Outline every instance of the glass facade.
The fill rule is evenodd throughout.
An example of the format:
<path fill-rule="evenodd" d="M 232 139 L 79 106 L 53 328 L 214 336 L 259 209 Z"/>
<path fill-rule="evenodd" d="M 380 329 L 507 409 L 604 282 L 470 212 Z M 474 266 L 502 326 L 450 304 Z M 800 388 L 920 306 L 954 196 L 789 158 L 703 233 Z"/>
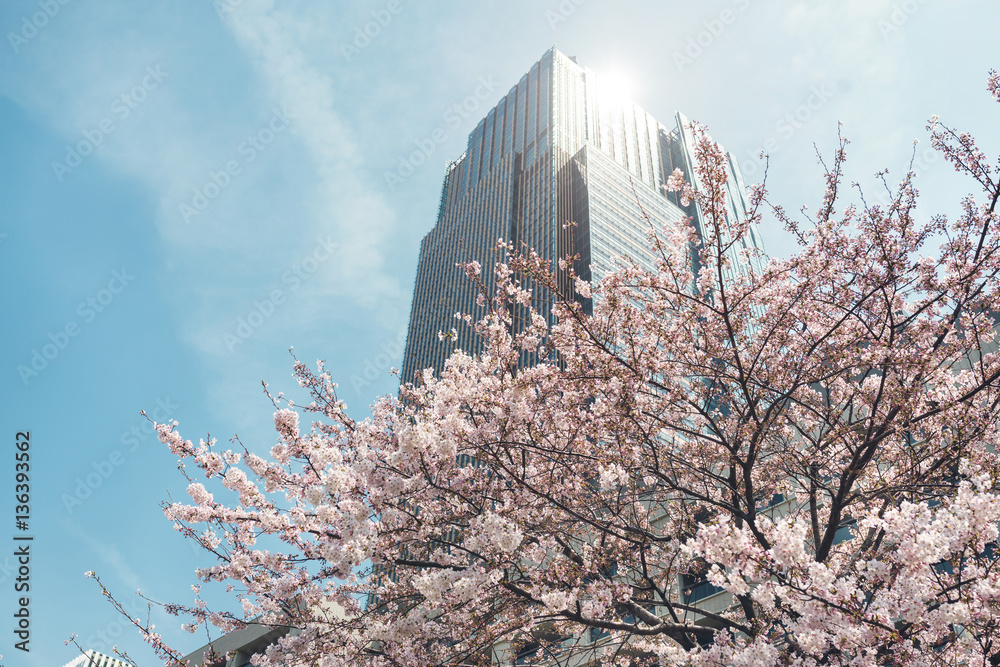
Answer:
<path fill-rule="evenodd" d="M 680 168 L 690 182 L 698 183 L 693 172 L 694 139 L 683 116 L 676 114 L 673 127 L 664 126 L 638 106 L 622 98 L 594 72 L 553 48 L 486 114 L 469 137 L 466 153 L 447 166 L 436 225 L 421 242 L 402 376 L 404 382 L 413 382 L 416 371 L 429 367 L 439 371 L 454 348 L 476 353 L 480 344 L 454 316 L 465 312 L 478 319 L 485 310 L 476 304 L 476 290 L 456 264 L 476 260 L 483 266 L 483 282 L 492 290 L 497 240 L 532 249 L 558 267 L 559 258 L 580 254 L 575 270 L 581 277 L 597 281 L 616 266 L 616 258 L 628 256 L 652 269 L 653 258 L 648 247 L 647 232 L 690 215 L 700 231 L 703 218 L 696 205 L 681 207 L 675 194 L 662 190 L 673 169 Z M 735 159 L 730 156 L 729 215 L 739 218 L 746 216 L 747 198 Z M 729 277 L 734 280 L 752 268 L 734 255 Z M 536 289 L 536 308 L 545 314 L 550 295 Z M 751 242 L 762 248 L 756 230 L 751 231 Z M 564 275 L 560 275 L 563 290 L 572 289 Z"/>
<path fill-rule="evenodd" d="M 128 667 L 126 662 L 118 658 L 109 656 L 89 649 L 86 653 L 79 655 L 63 667 Z"/>

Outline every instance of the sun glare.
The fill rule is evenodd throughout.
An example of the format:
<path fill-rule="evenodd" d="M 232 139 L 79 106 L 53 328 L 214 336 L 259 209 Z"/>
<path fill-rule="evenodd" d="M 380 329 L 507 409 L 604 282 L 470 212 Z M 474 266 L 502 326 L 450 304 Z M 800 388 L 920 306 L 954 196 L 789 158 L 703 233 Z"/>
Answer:
<path fill-rule="evenodd" d="M 634 85 L 631 76 L 624 71 L 611 69 L 605 72 L 602 72 L 598 79 L 601 95 L 606 101 L 619 105 L 623 105 L 627 103 L 634 102 Z"/>

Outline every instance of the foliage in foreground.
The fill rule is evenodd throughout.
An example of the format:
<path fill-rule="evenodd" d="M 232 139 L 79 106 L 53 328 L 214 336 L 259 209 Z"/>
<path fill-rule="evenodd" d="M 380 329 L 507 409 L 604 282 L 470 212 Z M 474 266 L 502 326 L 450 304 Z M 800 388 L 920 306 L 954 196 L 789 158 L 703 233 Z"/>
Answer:
<path fill-rule="evenodd" d="M 367 421 L 349 419 L 328 373 L 296 363 L 296 375 L 314 401 L 306 407 L 278 407 L 272 460 L 185 442 L 172 424 L 158 426 L 161 440 L 181 459 L 239 496 L 239 503 L 223 504 L 197 479 L 188 488 L 192 503 L 166 505 L 166 515 L 219 559 L 197 574 L 202 581 L 229 581 L 239 593 L 246 615 L 212 613 L 197 604 L 168 610 L 228 630 L 252 618 L 299 629 L 268 650 L 259 665 L 472 665 L 524 654 L 524 660 L 569 665 L 593 660 L 616 665 L 1000 665 L 1000 566 L 996 557 L 1000 471 L 1000 356 L 996 353 L 1000 263 L 997 170 L 968 136 L 933 121 L 932 144 L 982 191 L 963 200 L 957 217 L 916 218 L 917 191 L 908 177 L 883 205 L 839 208 L 846 141 L 827 170 L 827 191 L 817 214 L 802 226 L 755 189 L 748 220 L 726 219 L 726 158 L 702 131 L 698 149 L 699 192 L 672 177 L 671 186 L 700 208 L 707 223 L 698 236 L 689 222 L 649 233 L 659 261 L 654 273 L 629 264 L 593 287 L 593 316 L 580 305 L 592 287 L 581 281 L 553 305 L 554 326 L 533 309 L 523 278 L 559 291 L 554 268 L 509 246 L 483 320 L 465 319 L 485 340 L 481 355 L 453 354 L 439 378 L 428 372 L 394 398 L 382 398 Z M 735 251 L 766 209 L 796 235 L 802 247 L 791 259 L 770 261 L 762 274 L 729 281 Z M 709 608 L 692 601 L 688 586 L 702 577 L 723 590 Z M 264 534 L 283 543 L 281 552 L 257 547 Z M 989 91 L 1000 102 L 998 75 L 992 72 Z M 478 264 L 465 268 L 478 283 Z"/>

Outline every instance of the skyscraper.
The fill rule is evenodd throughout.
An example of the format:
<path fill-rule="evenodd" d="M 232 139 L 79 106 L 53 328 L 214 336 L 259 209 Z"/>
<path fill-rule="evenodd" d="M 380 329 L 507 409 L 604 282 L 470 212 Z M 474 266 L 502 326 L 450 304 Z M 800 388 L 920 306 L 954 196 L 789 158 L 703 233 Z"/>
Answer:
<path fill-rule="evenodd" d="M 476 260 L 483 266 L 483 281 L 492 289 L 495 245 L 499 239 L 533 249 L 556 268 L 559 258 L 579 254 L 574 270 L 582 278 L 597 281 L 615 266 L 615 257 L 628 256 L 651 268 L 653 261 L 646 236 L 650 223 L 657 229 L 690 215 L 699 232 L 704 218 L 696 205 L 682 207 L 675 194 L 663 190 L 669 176 L 676 167 L 694 184 L 694 140 L 685 117 L 676 113 L 674 126 L 668 127 L 619 94 L 614 85 L 552 47 L 486 115 L 469 136 L 466 152 L 447 165 L 436 224 L 421 242 L 402 376 L 404 382 L 413 381 L 415 372 L 426 367 L 440 371 L 454 346 L 475 353 L 480 344 L 466 327 L 458 327 L 454 315 L 458 312 L 480 316 L 485 310 L 476 305 L 476 290 L 456 264 Z M 742 218 L 749 207 L 736 160 L 730 155 L 729 214 Z M 751 269 L 734 254 L 733 275 Z M 437 333 L 457 329 L 457 339 L 442 342 Z M 537 304 L 547 303 L 549 295 L 536 290 Z M 761 249 L 756 230 L 751 230 L 751 241 Z M 561 284 L 570 291 L 563 274 Z"/>

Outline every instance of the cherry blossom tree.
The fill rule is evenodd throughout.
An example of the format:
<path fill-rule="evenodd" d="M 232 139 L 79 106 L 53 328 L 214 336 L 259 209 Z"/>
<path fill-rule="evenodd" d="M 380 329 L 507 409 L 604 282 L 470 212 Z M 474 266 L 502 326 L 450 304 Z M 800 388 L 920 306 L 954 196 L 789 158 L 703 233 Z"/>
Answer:
<path fill-rule="evenodd" d="M 462 318 L 484 341 L 481 354 L 453 353 L 440 375 L 427 371 L 376 403 L 371 419 L 351 420 L 328 371 L 296 362 L 295 374 L 312 399 L 301 407 L 275 395 L 278 442 L 267 457 L 184 440 L 173 423 L 156 426 L 161 440 L 188 466 L 190 503 L 166 503 L 165 515 L 216 558 L 197 578 L 231 585 L 242 604 L 242 613 L 211 612 L 203 603 L 167 607 L 191 625 L 235 629 L 252 619 L 296 629 L 256 659 L 258 665 L 395 666 L 518 664 L 693 665 L 1000 665 L 1000 568 L 996 548 L 1000 518 L 1000 357 L 996 351 L 1000 295 L 1000 229 L 997 169 L 969 136 L 931 119 L 931 142 L 975 187 L 954 217 L 918 215 L 913 173 L 889 193 L 887 204 L 842 204 L 847 140 L 842 140 L 826 171 L 826 193 L 815 216 L 794 216 L 770 202 L 763 187 L 752 190 L 752 215 L 734 220 L 726 212 L 727 157 L 698 127 L 697 190 L 675 173 L 668 185 L 703 213 L 700 235 L 689 222 L 650 231 L 655 271 L 628 262 L 594 286 L 573 278 L 571 260 L 553 268 L 531 252 L 504 245 L 493 292 L 481 291 L 487 316 Z M 741 242 L 765 216 L 779 221 L 799 241 L 798 253 L 733 280 L 733 269 L 750 253 Z M 526 283 L 557 295 L 552 304 L 537 304 Z M 1000 76 L 991 71 L 988 90 L 1000 102 Z M 478 285 L 482 268 L 474 262 L 464 268 Z M 213 491 L 238 496 L 235 502 L 216 501 Z M 567 274 L 576 293 L 559 293 Z"/>

